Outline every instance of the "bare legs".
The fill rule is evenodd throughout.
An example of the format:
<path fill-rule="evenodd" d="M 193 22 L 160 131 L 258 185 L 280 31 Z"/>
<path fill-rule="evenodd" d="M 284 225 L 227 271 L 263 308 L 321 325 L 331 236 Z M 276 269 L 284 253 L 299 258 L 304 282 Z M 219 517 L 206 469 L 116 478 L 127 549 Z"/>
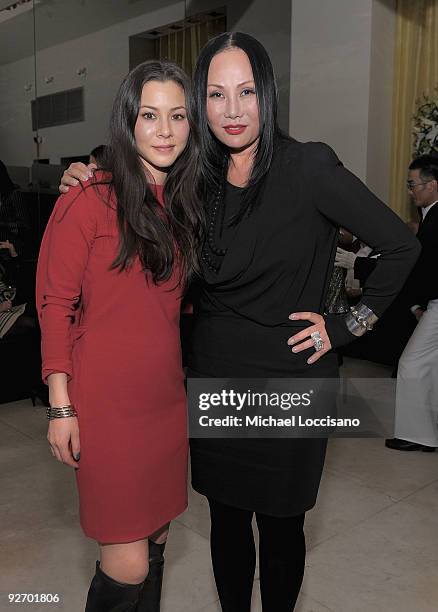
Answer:
<path fill-rule="evenodd" d="M 100 543 L 100 553 L 101 561 L 96 563 L 96 572 L 89 589 L 86 608 L 86 612 L 159 612 L 164 559 L 163 554 L 169 527 L 167 523 L 148 538 L 126 543 Z"/>
<path fill-rule="evenodd" d="M 147 576 L 149 570 L 148 553 L 148 540 L 144 539 L 133 542 L 118 544 L 100 544 L 100 562 L 101 570 L 118 582 L 130 584 L 138 584 L 143 582 Z"/>
<path fill-rule="evenodd" d="M 102 571 L 116 580 L 120 582 L 131 584 L 137 584 L 144 581 L 148 574 L 149 568 L 149 550 L 148 539 L 144 539 L 133 542 L 118 544 L 100 544 L 100 563 Z M 165 543 L 167 539 L 170 524 L 166 524 L 150 536 L 151 541 L 160 544 Z"/>

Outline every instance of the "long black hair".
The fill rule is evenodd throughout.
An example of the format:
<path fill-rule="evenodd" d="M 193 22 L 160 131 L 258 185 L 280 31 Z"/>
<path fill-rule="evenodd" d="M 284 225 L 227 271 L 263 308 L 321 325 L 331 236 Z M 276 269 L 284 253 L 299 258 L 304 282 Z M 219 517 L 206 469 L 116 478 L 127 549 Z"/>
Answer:
<path fill-rule="evenodd" d="M 198 258 L 199 248 L 202 238 L 202 208 L 196 188 L 196 181 L 198 151 L 197 132 L 193 117 L 193 104 L 190 80 L 183 70 L 174 63 L 165 61 L 149 61 L 141 64 L 129 73 L 122 83 L 115 99 L 110 124 L 110 143 L 103 162 L 104 169 L 109 171 L 111 178 L 111 187 L 116 195 L 118 225 L 120 234 L 119 251 L 112 268 L 127 269 L 135 257 L 139 257 L 145 271 L 149 271 L 155 283 L 169 279 L 176 262 L 180 267 L 181 273 L 179 281 L 184 284 L 192 272 L 199 269 Z M 143 85 L 153 80 L 163 82 L 172 81 L 179 85 L 185 93 L 187 114 L 190 127 L 189 139 L 183 152 L 170 169 L 164 187 L 164 209 L 159 203 L 148 182 L 153 183 L 153 177 L 148 175 L 137 150 L 135 139 L 135 126 L 140 108 Z"/>
<path fill-rule="evenodd" d="M 241 49 L 247 54 L 252 68 L 259 110 L 260 130 L 259 139 L 249 180 L 244 190 L 241 210 L 234 220 L 237 222 L 256 205 L 267 173 L 270 167 L 274 151 L 274 140 L 282 135 L 277 123 L 278 105 L 278 91 L 272 64 L 267 52 L 261 43 L 250 35 L 240 32 L 228 32 L 219 35 L 208 42 L 202 50 L 198 58 L 194 75 L 194 82 L 196 121 L 200 131 L 200 148 L 202 164 L 201 168 L 203 189 L 203 198 L 211 200 L 212 190 L 221 191 L 225 180 L 229 162 L 230 150 L 216 138 L 209 128 L 206 108 L 208 72 L 213 57 L 220 52 L 233 47 Z"/>

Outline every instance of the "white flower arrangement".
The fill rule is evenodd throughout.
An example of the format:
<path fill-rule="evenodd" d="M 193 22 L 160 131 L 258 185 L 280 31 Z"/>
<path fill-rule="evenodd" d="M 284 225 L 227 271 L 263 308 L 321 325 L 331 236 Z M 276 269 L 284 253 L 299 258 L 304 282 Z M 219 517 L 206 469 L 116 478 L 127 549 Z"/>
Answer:
<path fill-rule="evenodd" d="M 414 147 L 415 157 L 425 154 L 438 153 L 438 86 L 436 89 L 437 93 L 436 97 L 423 95 L 423 99 L 417 103 L 418 107 L 417 111 L 413 118 L 413 123 Z"/>

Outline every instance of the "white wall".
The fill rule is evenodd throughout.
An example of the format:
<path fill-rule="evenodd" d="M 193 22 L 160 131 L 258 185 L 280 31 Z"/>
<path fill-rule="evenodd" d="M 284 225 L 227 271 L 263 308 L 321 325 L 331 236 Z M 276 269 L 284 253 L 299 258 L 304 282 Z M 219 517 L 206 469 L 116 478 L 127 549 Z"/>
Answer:
<path fill-rule="evenodd" d="M 369 185 L 378 196 L 387 201 L 389 192 L 390 135 L 392 110 L 393 67 L 393 50 L 395 30 L 395 0 L 362 0 L 355 2 L 348 0 L 331 0 L 325 3 L 318 0 L 292 0 L 292 54 L 290 116 L 290 133 L 300 140 L 315 140 L 327 142 L 334 148 L 345 165 Z"/>
<path fill-rule="evenodd" d="M 95 146 L 106 141 L 108 122 L 114 96 L 121 81 L 129 70 L 129 36 L 184 18 L 184 2 L 177 3 L 90 34 L 41 51 L 37 55 L 37 84 L 39 96 L 84 85 L 85 121 L 68 125 L 39 130 L 44 142 L 40 145 L 40 158 L 50 158 L 52 163 L 57 163 L 61 157 L 85 154 Z M 35 95 L 35 90 L 29 93 L 24 92 L 24 83 L 33 82 L 33 56 L 0 67 L 0 158 L 9 165 L 29 165 L 36 156 L 31 125 L 30 101 Z M 88 73 L 85 79 L 78 77 L 75 70 L 86 65 Z M 49 75 L 54 77 L 54 81 L 48 85 L 43 80 Z"/>
<path fill-rule="evenodd" d="M 291 132 L 298 140 L 314 140 L 327 142 L 335 149 L 341 159 L 361 178 L 366 178 L 371 40 L 372 0 L 362 0 L 355 2 L 348 0 L 332 0 L 328 3 L 317 0 L 292 0 L 292 65 L 290 119 Z"/>
<path fill-rule="evenodd" d="M 34 96 L 34 89 L 28 93 L 24 90 L 25 84 L 34 84 L 34 67 L 33 58 L 29 57 L 11 64 L 0 66 L 0 158 L 6 165 L 19 165 L 30 166 L 35 154 L 31 118 L 31 101 Z"/>
<path fill-rule="evenodd" d="M 396 0 L 374 0 L 373 4 L 370 85 L 368 131 L 367 172 L 367 185 L 384 201 L 389 203 L 390 189 L 392 110 L 394 74 L 394 48 L 396 24 Z"/>

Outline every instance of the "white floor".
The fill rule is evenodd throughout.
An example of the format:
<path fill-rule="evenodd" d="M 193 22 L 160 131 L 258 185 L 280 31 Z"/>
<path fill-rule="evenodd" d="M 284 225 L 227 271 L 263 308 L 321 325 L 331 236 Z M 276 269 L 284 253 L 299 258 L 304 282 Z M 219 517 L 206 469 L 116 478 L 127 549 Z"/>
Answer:
<path fill-rule="evenodd" d="M 325 471 L 316 509 L 308 513 L 306 524 L 308 551 L 305 580 L 296 612 L 433 612 L 438 610 L 438 453 L 405 453 L 386 449 L 382 439 L 339 439 L 330 441 Z M 76 492 L 73 473 L 52 458 L 46 440 L 47 424 L 42 407 L 33 408 L 29 400 L 0 406 L 0 611 L 19 610 L 82 612 L 96 556 L 95 543 L 84 538 L 78 525 Z M 162 612 L 220 612 L 211 571 L 208 540 L 209 522 L 205 499 L 191 491 L 189 509 L 173 523 L 168 546 Z M 8 604 L 8 593 L 59 593 L 62 604 Z M 345 365 L 349 375 L 388 376 L 387 369 L 368 363 L 349 361 Z M 256 577 L 253 610 L 260 612 L 258 581 Z"/>

